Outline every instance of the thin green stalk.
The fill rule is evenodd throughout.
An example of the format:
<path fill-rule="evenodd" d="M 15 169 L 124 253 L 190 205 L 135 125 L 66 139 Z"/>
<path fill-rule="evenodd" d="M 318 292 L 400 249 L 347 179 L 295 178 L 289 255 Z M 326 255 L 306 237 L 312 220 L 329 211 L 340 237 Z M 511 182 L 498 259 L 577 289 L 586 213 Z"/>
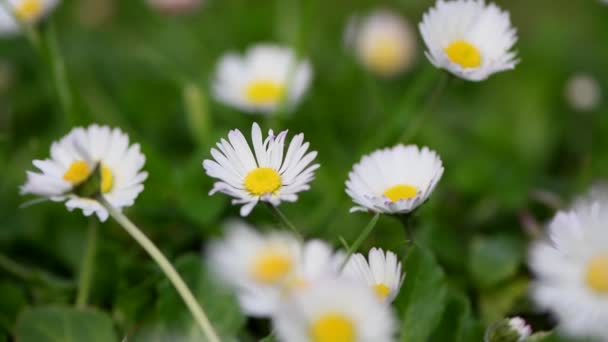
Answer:
<path fill-rule="evenodd" d="M 0 254 L 0 269 L 18 278 L 31 283 L 47 285 L 53 287 L 61 289 L 71 289 L 75 286 L 68 280 L 63 279 L 41 270 L 28 268 L 21 265 L 3 254 Z"/>
<path fill-rule="evenodd" d="M 79 309 L 85 308 L 88 302 L 93 274 L 94 263 L 97 249 L 98 227 L 96 219 L 90 219 L 87 236 L 87 242 L 80 271 L 77 296 L 75 306 Z"/>
<path fill-rule="evenodd" d="M 401 214 L 396 216 L 399 220 L 403 226 L 406 238 L 407 241 L 410 246 L 413 244 L 415 239 L 413 227 L 413 222 L 414 220 L 411 213 L 407 213 L 409 214 Z"/>
<path fill-rule="evenodd" d="M 286 227 L 293 231 L 299 238 L 301 238 L 301 234 L 295 225 L 290 222 L 289 220 L 282 212 L 277 206 L 270 204 L 272 203 L 265 202 L 265 203 L 270 209 L 278 220 Z"/>
<path fill-rule="evenodd" d="M 347 251 L 346 257 L 341 267 L 342 270 L 345 267 L 353 253 L 357 250 L 366 239 L 373 230 L 377 223 L 381 214 L 376 212 L 366 227 L 362 230 L 360 235 L 350 247 Z"/>
<path fill-rule="evenodd" d="M 202 89 L 195 82 L 187 82 L 182 89 L 182 95 L 186 112 L 190 130 L 193 137 L 200 146 L 210 146 L 211 116 L 209 112 L 206 99 Z"/>
<path fill-rule="evenodd" d="M 181 297 L 190 311 L 209 342 L 219 342 L 220 340 L 203 309 L 199 304 L 191 291 L 172 265 L 162 253 L 148 237 L 121 212 L 117 210 L 101 195 L 96 198 L 101 204 L 118 223 L 133 237 L 158 265 L 170 281 Z"/>
<path fill-rule="evenodd" d="M 407 143 L 415 137 L 425 120 L 430 114 L 436 105 L 438 101 L 446 87 L 448 83 L 450 76 L 446 71 L 441 75 L 437 84 L 425 105 L 418 115 L 409 123 L 408 127 L 401 136 L 398 141 L 402 142 Z"/>

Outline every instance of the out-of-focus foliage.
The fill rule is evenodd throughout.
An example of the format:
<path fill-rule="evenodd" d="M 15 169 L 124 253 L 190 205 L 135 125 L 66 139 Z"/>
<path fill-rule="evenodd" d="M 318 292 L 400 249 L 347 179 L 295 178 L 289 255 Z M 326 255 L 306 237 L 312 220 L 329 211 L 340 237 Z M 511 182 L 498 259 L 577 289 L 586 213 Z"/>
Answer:
<path fill-rule="evenodd" d="M 367 214 L 348 214 L 351 203 L 344 191 L 344 182 L 353 163 L 372 149 L 392 145 L 420 112 L 442 73 L 428 63 L 420 49 L 414 69 L 393 80 L 379 80 L 366 72 L 343 46 L 343 30 L 350 15 L 378 6 L 377 1 L 261 0 L 207 0 L 201 8 L 184 16 L 170 16 L 151 10 L 145 1 L 93 0 L 65 1 L 41 29 L 54 25 L 75 98 L 76 118 L 66 118 L 58 107 L 48 70 L 24 38 L 0 40 L 0 288 L 0 338 L 17 335 L 20 341 L 45 341 L 42 331 L 58 336 L 70 334 L 80 341 L 95 341 L 83 329 L 96 330 L 99 341 L 121 340 L 172 341 L 179 337 L 190 342 L 198 333 L 182 303 L 144 252 L 113 221 L 101 224 L 89 310 L 72 310 L 89 221 L 80 212 L 68 213 L 62 204 L 44 203 L 20 209 L 25 200 L 18 192 L 33 159 L 45 159 L 51 142 L 69 131 L 73 124 L 101 123 L 120 127 L 142 146 L 149 175 L 144 191 L 127 213 L 174 260 L 223 335 L 246 341 L 268 335 L 267 322 L 246 320 L 238 311 L 234 298 L 214 282 L 198 256 L 208 238 L 219 234 L 222 221 L 239 213 L 223 196 L 208 197 L 212 182 L 202 171 L 201 160 L 208 157 L 211 144 L 233 127 L 248 131 L 255 119 L 265 128 L 304 132 L 322 165 L 310 191 L 303 193 L 298 202 L 280 206 L 306 236 L 323 238 L 338 246 L 340 237 L 351 243 L 370 218 Z M 544 223 L 554 211 L 539 199 L 539 191 L 553 193 L 567 201 L 608 173 L 608 108 L 604 99 L 595 111 L 580 113 L 569 108 L 564 97 L 565 82 L 573 73 L 584 72 L 596 78 L 606 98 L 608 87 L 608 8 L 597 1 L 537 0 L 496 1 L 509 12 L 520 37 L 516 47 L 522 63 L 513 71 L 498 74 L 479 84 L 452 79 L 411 142 L 436 149 L 444 161 L 445 173 L 430 201 L 419 211 L 415 228 L 417 245 L 404 260 L 407 278 L 395 305 L 402 319 L 401 328 L 405 341 L 480 341 L 485 327 L 505 315 L 522 315 L 537 330 L 552 329 L 554 322 L 545 314 L 536 312 L 526 297 L 530 276 L 525 265 L 527 245 L 533 238 L 519 219 L 525 215 Z M 278 118 L 253 117 L 222 105 L 212 99 L 210 81 L 217 58 L 230 49 L 240 51 L 261 40 L 291 45 L 314 63 L 315 77 L 309 93 L 295 112 Z M 405 236 L 398 222 L 382 216 L 375 231 L 362 247 L 380 246 L 405 255 Z M 416 24 L 433 1 L 381 1 Z M 261 225 L 275 222 L 270 212 L 260 205 L 247 220 Z M 535 341 L 554 341 L 558 337 L 536 337 Z"/>

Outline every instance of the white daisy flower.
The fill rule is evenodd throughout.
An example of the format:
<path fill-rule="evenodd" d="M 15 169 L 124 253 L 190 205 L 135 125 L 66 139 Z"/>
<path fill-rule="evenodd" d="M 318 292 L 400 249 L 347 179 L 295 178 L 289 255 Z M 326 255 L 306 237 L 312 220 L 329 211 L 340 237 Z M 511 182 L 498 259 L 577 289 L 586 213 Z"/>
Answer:
<path fill-rule="evenodd" d="M 343 251 L 334 252 L 331 246 L 322 240 L 313 239 L 306 242 L 303 246 L 298 259 L 298 263 L 293 278 L 289 281 L 287 289 L 288 292 L 299 290 L 310 286 L 320 279 L 334 278 L 339 276 L 341 267 L 346 255 Z"/>
<path fill-rule="evenodd" d="M 377 10 L 364 17 L 353 17 L 349 22 L 346 32 L 346 42 L 354 49 L 361 64 L 373 72 L 384 77 L 392 77 L 409 68 L 413 63 L 416 51 L 416 38 L 408 21 L 396 13 L 388 10 Z"/>
<path fill-rule="evenodd" d="M 284 101 L 288 108 L 293 108 L 300 101 L 310 85 L 313 73 L 311 65 L 307 60 L 301 61 L 297 59 L 293 51 L 289 48 L 268 44 L 259 44 L 252 47 L 242 56 L 232 53 L 228 53 L 221 58 L 216 71 L 213 86 L 214 95 L 218 100 L 247 112 L 260 112 L 268 114 L 278 109 L 279 105 Z"/>
<path fill-rule="evenodd" d="M 388 251 L 385 253 L 381 248 L 372 248 L 368 254 L 369 264 L 364 255 L 357 253 L 351 256 L 343 271 L 343 275 L 348 278 L 356 280 L 372 288 L 374 292 L 382 301 L 391 302 L 395 299 L 402 285 L 405 275 L 402 271 L 402 266 L 397 257 L 393 252 Z"/>
<path fill-rule="evenodd" d="M 277 207 L 282 201 L 295 202 L 298 198 L 297 193 L 308 190 L 310 182 L 314 179 L 314 171 L 318 168 L 319 164 L 310 165 L 317 155 L 317 151 L 307 152 L 310 144 L 304 141 L 304 135 L 300 133 L 293 137 L 285 155 L 284 148 L 287 131 L 281 131 L 276 137 L 271 129 L 264 141 L 259 125 L 255 122 L 252 127 L 252 135 L 253 153 L 243 134 L 236 129 L 229 132 L 227 141 L 223 138 L 217 145 L 218 149 L 212 148 L 210 153 L 215 160 L 203 160 L 203 166 L 208 176 L 219 179 L 209 194 L 221 192 L 234 197 L 233 204 L 244 204 L 240 211 L 242 216 L 247 216 L 260 199 Z"/>
<path fill-rule="evenodd" d="M 506 318 L 499 321 L 488 328 L 485 335 L 484 340 L 486 342 L 522 342 L 532 335 L 532 329 L 521 317 L 514 317 L 512 318 Z"/>
<path fill-rule="evenodd" d="M 27 24 L 32 24 L 38 21 L 52 11 L 58 4 L 60 0 L 2 0 L 0 3 L 0 36 L 5 35 L 10 35 L 18 33 L 21 29 L 21 25 L 20 21 Z"/>
<path fill-rule="evenodd" d="M 599 83 L 595 77 L 589 74 L 583 73 L 576 73 L 567 80 L 565 88 L 565 97 L 569 105 L 574 109 L 581 112 L 587 112 L 597 109 L 601 102 L 602 98 L 602 90 Z"/>
<path fill-rule="evenodd" d="M 431 63 L 438 68 L 444 69 L 461 78 L 472 81 L 481 81 L 486 79 L 492 74 L 503 71 L 513 69 L 518 62 L 515 53 L 510 51 L 517 40 L 516 31 L 512 26 L 508 12 L 502 10 L 492 3 L 486 5 L 484 0 L 458 0 L 448 1 L 438 0 L 435 6 L 425 13 L 419 27 L 423 39 L 428 49 L 426 54 Z"/>
<path fill-rule="evenodd" d="M 318 281 L 309 288 L 303 291 L 295 292 L 288 301 L 283 302 L 277 313 L 273 317 L 273 325 L 280 341 L 297 342 L 379 342 L 392 341 L 396 326 L 396 322 L 389 306 L 379 301 L 366 286 L 343 279 L 328 279 Z"/>
<path fill-rule="evenodd" d="M 141 153 L 139 144 L 129 145 L 129 137 L 117 128 L 112 129 L 107 126 L 92 125 L 86 128 L 75 128 L 67 135 L 51 146 L 51 158 L 44 160 L 34 160 L 33 163 L 41 172 L 27 172 L 27 181 L 21 188 L 21 194 L 33 194 L 48 198 L 54 201 L 65 201 L 65 205 L 70 211 L 76 208 L 81 208 L 85 216 L 89 216 L 95 213 L 102 222 L 108 218 L 108 211 L 95 199 L 82 197 L 77 193 L 80 185 L 85 184 L 97 166 L 101 169 L 101 177 L 100 192 L 114 207 L 120 209 L 132 205 L 139 194 L 144 189 L 143 182 L 147 177 L 147 173 L 142 171 L 145 161 L 145 156 Z"/>
<path fill-rule="evenodd" d="M 606 197 L 593 195 L 586 200 L 579 200 L 572 210 L 558 212 L 548 227 L 548 239 L 534 244 L 529 257 L 529 264 L 536 277 L 532 290 L 532 297 L 541 309 L 548 310 L 558 319 L 560 328 L 564 333 L 577 337 L 594 337 L 603 341 L 608 340 L 608 329 L 605 324 L 608 320 L 608 231 L 605 226 L 608 221 L 608 201 Z"/>
<path fill-rule="evenodd" d="M 378 150 L 369 155 L 364 156 L 359 163 L 355 164 L 349 175 L 349 179 L 346 183 L 346 192 L 358 206 L 351 208 L 351 212 L 358 211 L 368 211 L 391 214 L 400 214 L 409 213 L 425 202 L 433 191 L 444 170 L 441 160 L 436 152 L 425 147 L 421 149 L 414 145 L 405 146 L 400 144 L 394 147 Z"/>

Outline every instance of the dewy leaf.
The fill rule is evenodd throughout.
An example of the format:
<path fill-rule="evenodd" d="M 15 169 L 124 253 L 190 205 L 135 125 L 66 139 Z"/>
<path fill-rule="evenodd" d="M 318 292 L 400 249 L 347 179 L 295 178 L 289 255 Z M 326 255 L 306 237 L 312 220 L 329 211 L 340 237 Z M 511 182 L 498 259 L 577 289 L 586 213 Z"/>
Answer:
<path fill-rule="evenodd" d="M 188 285 L 208 316 L 211 322 L 223 341 L 236 341 L 236 337 L 245 323 L 245 318 L 241 313 L 237 302 L 230 290 L 217 283 L 207 271 L 199 255 L 185 255 L 178 259 L 175 264 L 177 271 Z M 143 342 L 158 341 L 201 342 L 205 340 L 200 327 L 196 324 L 184 303 L 168 280 L 164 280 L 158 287 L 157 316 L 155 322 L 150 322 L 130 340 Z"/>
<path fill-rule="evenodd" d="M 423 246 L 414 245 L 404 262 L 404 269 L 407 274 L 404 284 L 394 306 L 398 309 L 401 320 L 401 329 L 400 340 L 406 342 L 427 342 L 440 321 L 446 305 L 447 286 L 444 273 L 431 252 Z"/>
<path fill-rule="evenodd" d="M 20 342 L 109 342 L 118 341 L 113 328 L 112 320 L 104 313 L 90 309 L 80 310 L 71 308 L 59 307 L 35 307 L 37 308 L 27 309 L 20 315 L 17 326 L 16 333 L 16 339 Z"/>
<path fill-rule="evenodd" d="M 472 241 L 469 264 L 469 270 L 474 280 L 478 287 L 483 288 L 491 287 L 515 275 L 524 255 L 524 249 L 522 243 L 515 238 L 507 235 L 499 235 L 491 237 L 477 237 Z"/>

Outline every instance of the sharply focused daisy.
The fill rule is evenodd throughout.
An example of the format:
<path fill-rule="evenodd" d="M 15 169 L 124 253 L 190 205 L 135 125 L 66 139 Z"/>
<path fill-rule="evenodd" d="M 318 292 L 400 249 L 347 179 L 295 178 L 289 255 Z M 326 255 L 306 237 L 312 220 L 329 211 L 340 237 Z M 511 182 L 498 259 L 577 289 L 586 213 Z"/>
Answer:
<path fill-rule="evenodd" d="M 492 3 L 486 5 L 485 0 L 456 0 L 450 1 L 438 0 L 435 6 L 425 13 L 422 21 L 419 25 L 420 32 L 428 49 L 427 56 L 432 64 L 439 68 L 444 69 L 457 76 L 470 81 L 479 81 L 487 79 L 490 75 L 502 71 L 513 69 L 517 63 L 516 54 L 510 51 L 517 40 L 516 31 L 512 26 L 508 12 L 502 10 Z"/>
<path fill-rule="evenodd" d="M 608 220 L 608 201 L 606 197 L 591 196 L 585 201 L 578 201 L 572 210 L 558 212 L 548 227 L 548 238 L 544 241 L 538 242 L 532 247 L 529 260 L 531 268 L 537 277 L 532 289 L 532 297 L 539 307 L 550 312 L 558 319 L 559 327 L 564 333 L 577 337 L 593 337 L 601 341 L 608 341 L 608 329 L 606 325 L 608 321 L 608 231 L 606 224 Z"/>
<path fill-rule="evenodd" d="M 20 21 L 26 24 L 31 24 L 36 22 L 46 15 L 56 7 L 60 0 L 0 0 L 0 35 L 9 35 L 14 34 L 20 31 L 22 25 Z"/>
<path fill-rule="evenodd" d="M 353 17 L 350 21 L 346 33 L 346 41 L 355 51 L 360 62 L 367 68 L 378 75 L 386 77 L 394 76 L 411 66 L 413 62 L 416 50 L 416 39 L 410 24 L 397 13 L 387 10 L 376 10 L 368 15 L 361 17 Z"/>
<path fill-rule="evenodd" d="M 310 62 L 298 60 L 292 50 L 288 48 L 269 44 L 259 44 L 250 48 L 243 57 L 233 53 L 228 53 L 222 57 L 217 68 L 213 84 L 213 88 L 216 98 L 228 105 L 233 106 L 248 112 L 256 112 L 269 113 L 276 110 L 283 101 L 289 107 L 294 107 L 301 99 L 309 87 L 313 73 Z"/>
<path fill-rule="evenodd" d="M 290 297 L 288 301 L 284 301 L 277 312 L 273 317 L 273 324 L 280 341 L 291 342 L 385 342 L 392 341 L 396 326 L 394 318 L 389 306 L 379 301 L 367 286 L 344 279 L 328 279 L 317 282 L 307 289 L 296 292 Z"/>
<path fill-rule="evenodd" d="M 282 288 L 292 282 L 295 276 L 301 248 L 299 241 L 291 235 L 283 232 L 274 232 L 266 234 L 259 233 L 252 227 L 240 221 L 232 221 L 226 227 L 227 234 L 225 238 L 210 245 L 208 256 L 209 265 L 222 280 L 236 290 L 239 301 L 243 311 L 249 315 L 262 317 L 267 316 L 274 312 L 282 296 Z"/>
<path fill-rule="evenodd" d="M 95 213 L 101 221 L 105 221 L 108 216 L 107 210 L 93 198 L 87 197 L 81 193 L 82 188 L 88 186 L 95 170 L 101 173 L 98 190 L 108 202 L 118 209 L 131 206 L 139 194 L 144 189 L 143 182 L 147 177 L 147 173 L 142 171 L 145 161 L 145 156 L 141 153 L 139 144 L 129 145 L 129 137 L 117 128 L 112 129 L 107 126 L 92 125 L 86 128 L 75 128 L 67 135 L 51 146 L 51 158 L 44 160 L 34 160 L 33 163 L 41 172 L 27 172 L 27 181 L 21 188 L 21 194 L 32 194 L 48 198 L 54 201 L 64 201 L 68 209 L 80 208 L 87 217 Z"/>
<path fill-rule="evenodd" d="M 210 193 L 222 192 L 235 198 L 232 204 L 244 204 L 240 212 L 242 216 L 247 216 L 259 201 L 264 201 L 276 206 L 283 201 L 294 202 L 298 199 L 297 193 L 308 190 L 308 183 L 314 179 L 314 172 L 320 164 L 311 164 L 317 155 L 316 151 L 308 152 L 309 143 L 304 141 L 304 136 L 301 132 L 292 139 L 286 152 L 284 150 L 287 131 L 281 131 L 276 137 L 271 129 L 267 138 L 263 139 L 261 130 L 258 124 L 254 123 L 252 127 L 252 138 L 253 152 L 243 134 L 237 129 L 230 131 L 228 135 L 228 140 L 222 139 L 217 145 L 217 149 L 211 148 L 211 154 L 214 160 L 203 160 L 203 166 L 207 174 L 211 177 L 219 179 L 214 185 Z"/>
<path fill-rule="evenodd" d="M 371 287 L 376 295 L 383 301 L 390 302 L 394 300 L 397 295 L 405 277 L 402 271 L 402 266 L 393 252 L 387 251 L 386 253 L 381 249 L 377 248 L 373 248 L 369 251 L 368 260 L 366 260 L 365 256 L 359 253 L 352 255 L 345 267 L 343 273 L 346 278 L 358 280 L 361 283 Z"/>
<path fill-rule="evenodd" d="M 350 211 L 368 211 L 391 214 L 402 214 L 411 212 L 426 201 L 442 176 L 444 169 L 441 160 L 435 151 L 430 150 L 426 147 L 420 148 L 414 145 L 405 146 L 400 144 L 394 147 L 378 150 L 369 155 L 364 156 L 360 162 L 355 164 L 346 183 L 346 192 L 357 205 Z"/>

